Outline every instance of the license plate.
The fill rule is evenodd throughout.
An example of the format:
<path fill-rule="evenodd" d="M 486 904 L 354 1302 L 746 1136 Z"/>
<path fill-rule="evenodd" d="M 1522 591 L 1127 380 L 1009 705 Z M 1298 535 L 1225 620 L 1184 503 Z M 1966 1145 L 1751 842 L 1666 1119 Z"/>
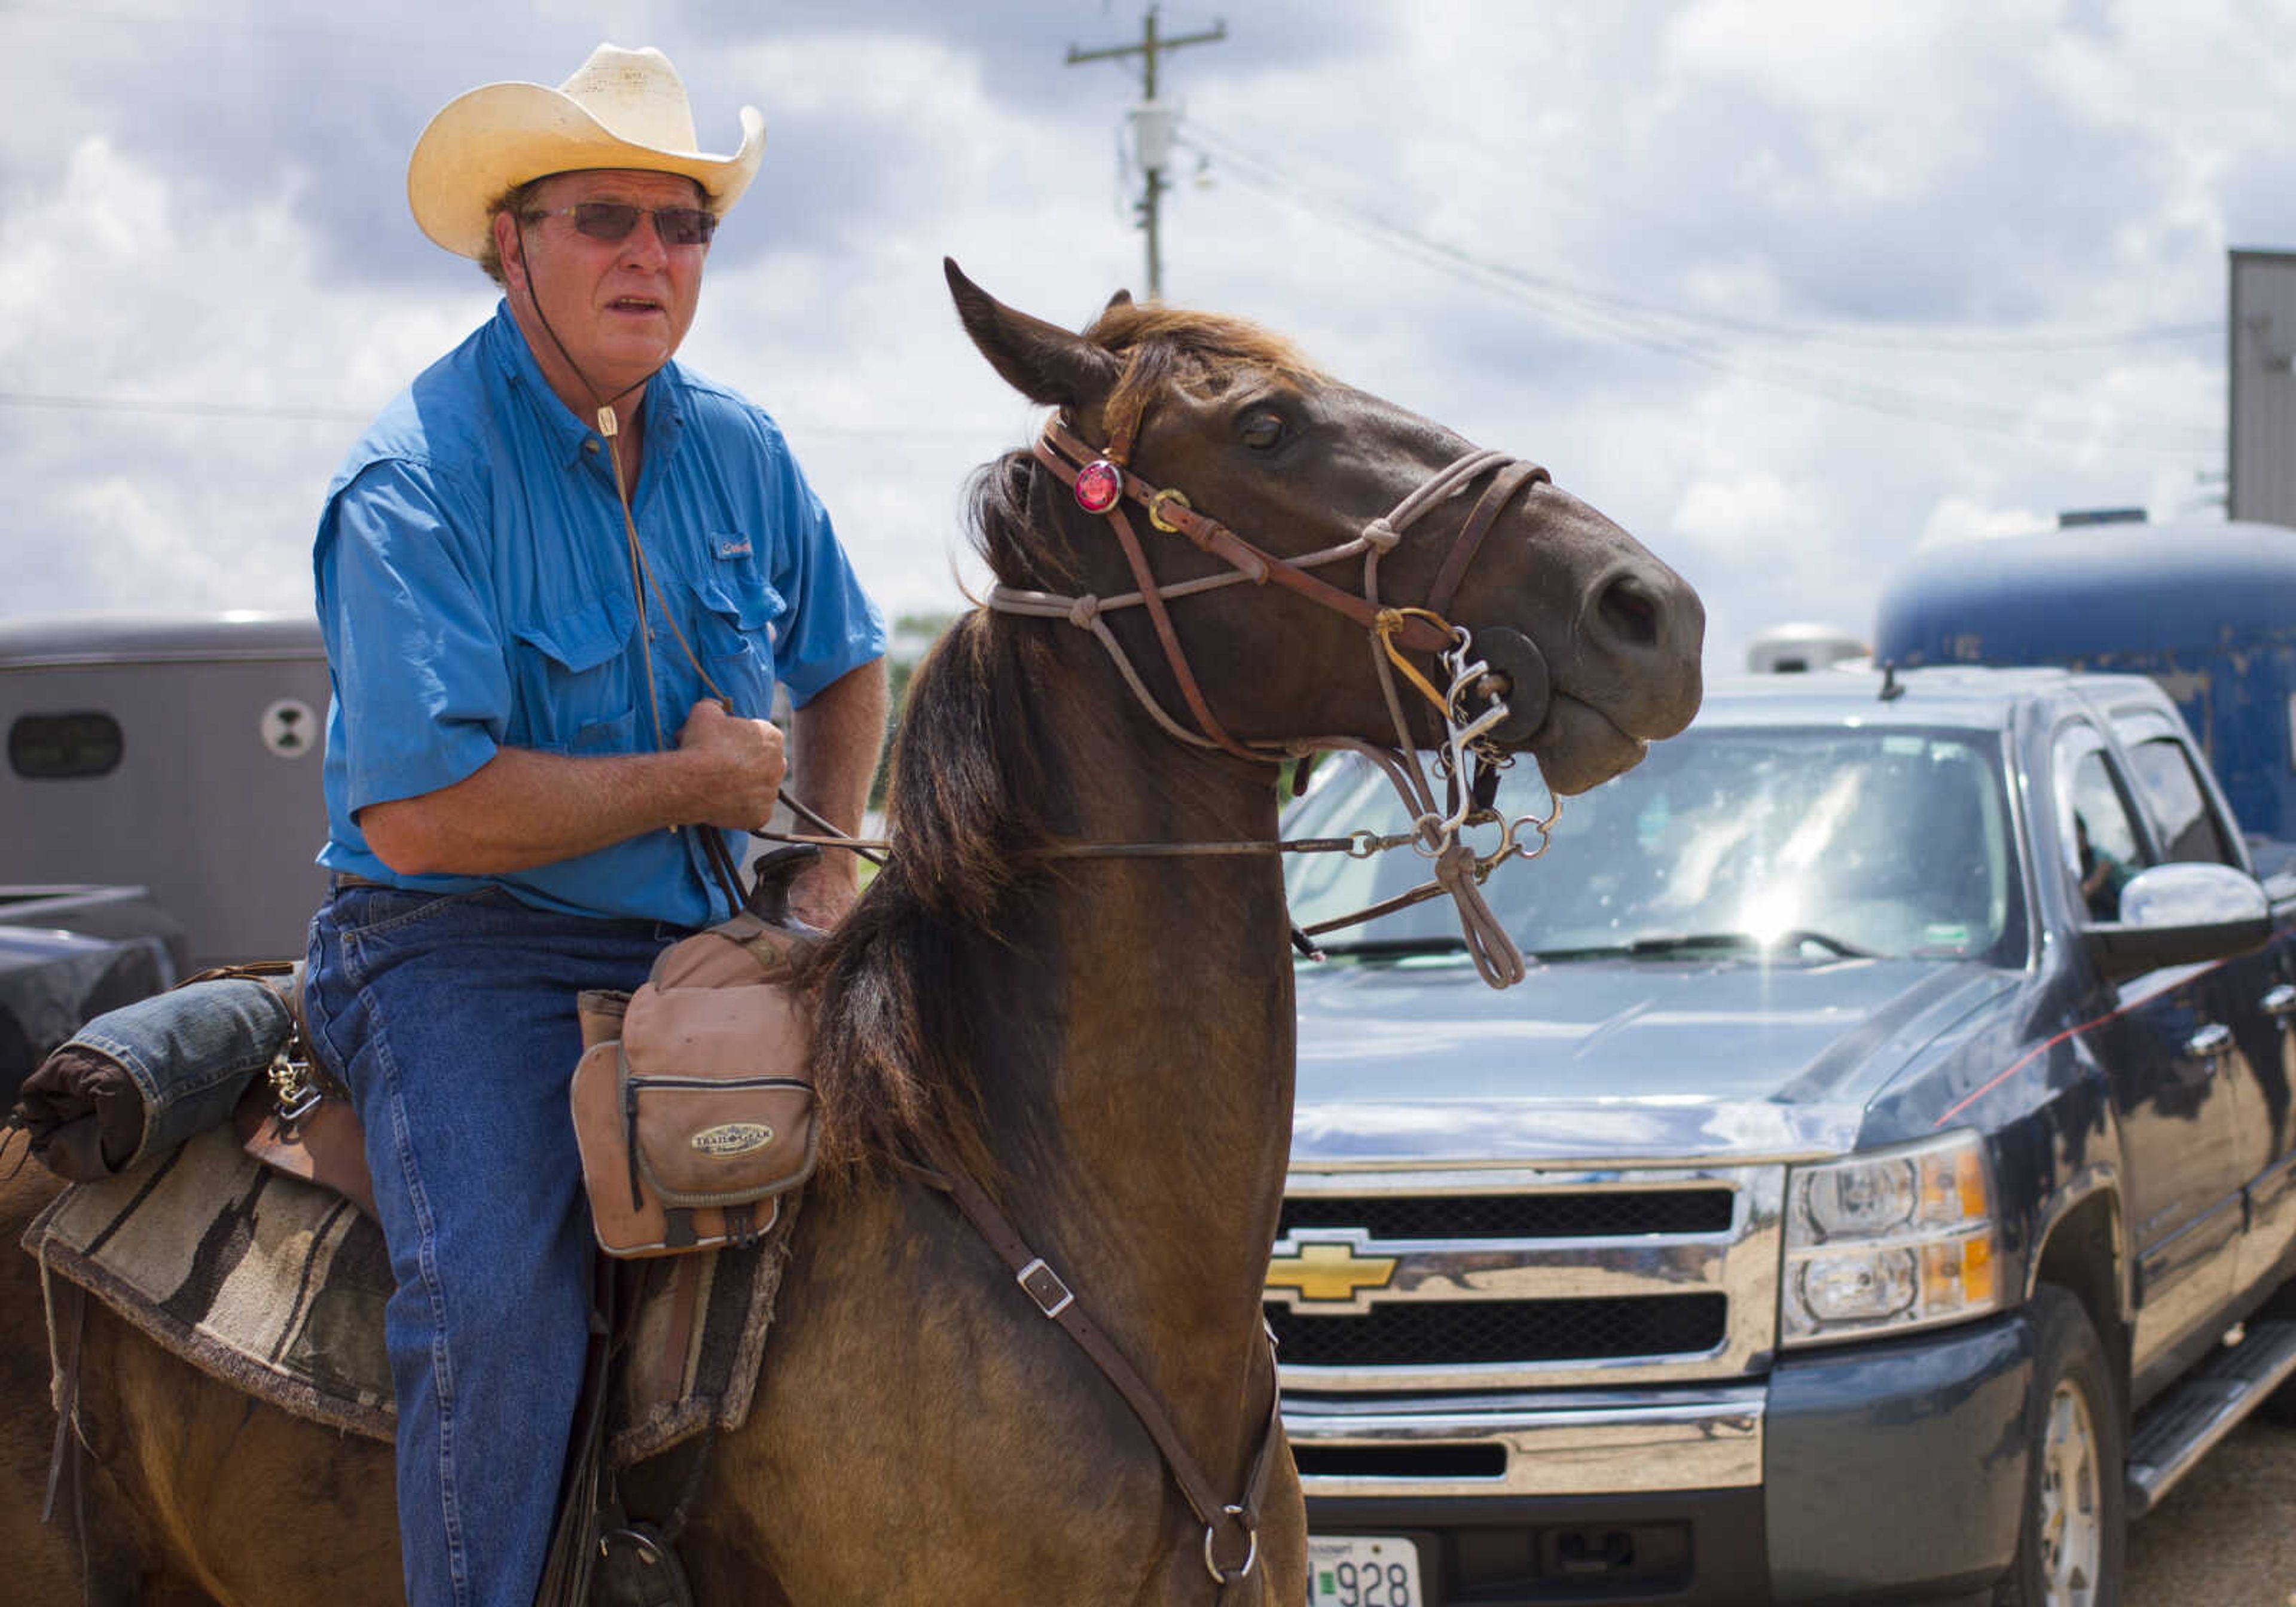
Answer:
<path fill-rule="evenodd" d="M 1309 1607 L 1426 1607 L 1421 1589 L 1418 1553 L 1414 1542 L 1406 1537 L 1346 1536 L 1309 1538 Z"/>

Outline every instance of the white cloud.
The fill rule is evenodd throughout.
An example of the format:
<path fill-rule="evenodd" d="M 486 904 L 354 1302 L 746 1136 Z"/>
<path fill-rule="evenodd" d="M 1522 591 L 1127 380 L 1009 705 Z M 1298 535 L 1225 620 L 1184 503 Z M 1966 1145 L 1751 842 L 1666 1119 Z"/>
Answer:
<path fill-rule="evenodd" d="M 1988 324 L 2107 329 L 2220 318 L 2226 244 L 2289 241 L 2296 183 L 2296 5 L 1960 0 L 1894 8 L 1744 0 L 1577 8 L 1437 0 L 1418 6 L 1254 7 L 1229 18 L 1230 43 L 1176 56 L 1169 80 L 1197 126 L 1236 153 L 1167 200 L 1167 280 L 1175 299 L 1259 316 L 1296 336 L 1333 372 L 1493 444 L 1540 458 L 1704 589 L 1718 668 L 1768 624 L 1816 617 L 1868 630 L 1876 582 L 1918 543 L 1968 537 L 2063 506 L 2143 502 L 2170 514 L 2207 495 L 2194 471 L 2221 466 L 2222 338 L 2031 352 L 1986 347 Z M 767 168 L 716 262 L 687 357 L 779 415 L 873 585 L 897 611 L 954 606 L 958 490 L 970 466 L 1022 439 L 1031 415 L 963 340 L 939 280 L 944 251 L 1013 305 L 1074 324 L 1142 273 L 1113 156 L 1128 83 L 1116 68 L 1063 69 L 1062 47 L 1127 32 L 1129 15 L 1034 0 L 931 14 L 923 4 L 790 2 L 762 20 L 657 6 L 632 23 L 576 0 L 488 21 L 466 52 L 357 53 L 356 34 L 455 39 L 467 9 L 413 0 L 386 29 L 351 20 L 166 26 L 167 73 L 135 71 L 117 23 L 41 15 L 40 116 L 0 133 L 0 392 L 367 412 L 486 314 L 487 287 L 414 241 L 394 179 L 425 111 L 481 78 L 560 78 L 600 36 L 663 43 L 685 70 L 706 144 L 752 99 L 769 118 Z M 0 400 L 0 615 L 105 607 L 305 605 L 307 545 L 321 489 L 357 422 L 77 410 Z M 1472 275 L 1396 249 L 1399 232 L 1484 263 Z M 257 138 L 232 109 L 268 104 L 290 122 Z"/>
<path fill-rule="evenodd" d="M 1924 548 L 2037 534 L 2054 527 L 2054 515 L 2028 508 L 1992 506 L 1966 496 L 1949 496 L 1941 499 L 1930 512 L 1922 527 L 1916 545 Z"/>
<path fill-rule="evenodd" d="M 1743 554 L 1812 533 L 1807 528 L 1808 497 L 1799 496 L 1775 473 L 1759 470 L 1730 480 L 1700 479 L 1685 487 L 1670 521 L 1671 528 L 1685 535 L 1725 544 Z"/>

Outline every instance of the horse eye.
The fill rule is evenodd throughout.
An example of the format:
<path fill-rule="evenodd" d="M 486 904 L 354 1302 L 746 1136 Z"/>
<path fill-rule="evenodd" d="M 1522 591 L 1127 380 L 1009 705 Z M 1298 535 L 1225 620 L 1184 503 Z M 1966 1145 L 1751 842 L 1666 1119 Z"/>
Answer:
<path fill-rule="evenodd" d="M 1270 450 L 1281 443 L 1288 432 L 1286 422 L 1281 414 L 1267 409 L 1258 409 L 1245 415 L 1238 426 L 1238 439 L 1247 447 L 1256 451 Z"/>

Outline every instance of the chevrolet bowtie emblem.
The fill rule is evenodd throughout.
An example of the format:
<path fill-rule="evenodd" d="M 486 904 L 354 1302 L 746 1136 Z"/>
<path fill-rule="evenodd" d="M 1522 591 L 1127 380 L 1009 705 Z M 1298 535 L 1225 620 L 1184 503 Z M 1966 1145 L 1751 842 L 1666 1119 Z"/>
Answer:
<path fill-rule="evenodd" d="M 1266 1281 L 1268 1295 L 1297 1307 L 1305 1302 L 1359 1304 L 1363 1292 L 1389 1285 L 1399 1263 L 1398 1258 L 1364 1254 L 1369 1236 L 1361 1230 L 1302 1230 L 1276 1242 Z"/>

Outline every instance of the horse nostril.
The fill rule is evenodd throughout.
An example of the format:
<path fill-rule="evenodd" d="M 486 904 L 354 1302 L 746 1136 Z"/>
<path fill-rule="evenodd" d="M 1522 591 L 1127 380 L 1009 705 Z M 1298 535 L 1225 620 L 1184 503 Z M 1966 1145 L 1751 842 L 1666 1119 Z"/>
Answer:
<path fill-rule="evenodd" d="M 1595 617 L 1611 637 L 1625 645 L 1644 648 L 1655 646 L 1660 636 L 1660 607 L 1657 599 L 1643 583 L 1630 575 L 1617 577 L 1603 588 L 1595 600 Z"/>

